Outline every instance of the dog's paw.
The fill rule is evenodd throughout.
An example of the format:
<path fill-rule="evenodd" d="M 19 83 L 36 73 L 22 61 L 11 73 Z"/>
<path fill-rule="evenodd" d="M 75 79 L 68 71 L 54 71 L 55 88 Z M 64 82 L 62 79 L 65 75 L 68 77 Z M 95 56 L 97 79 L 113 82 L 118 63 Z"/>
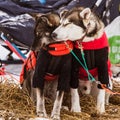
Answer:
<path fill-rule="evenodd" d="M 101 106 L 102 107 L 97 108 L 97 114 L 104 114 L 105 112 L 105 108 Z"/>
<path fill-rule="evenodd" d="M 42 118 L 46 118 L 47 116 L 48 115 L 44 112 L 42 112 L 38 111 L 37 114 L 38 117 Z"/>
<path fill-rule="evenodd" d="M 73 112 L 81 112 L 81 110 L 80 106 L 75 106 L 73 107 L 72 107 L 70 111 Z"/>
<path fill-rule="evenodd" d="M 60 115 L 59 114 L 55 114 L 51 116 L 51 119 L 54 120 L 60 120 Z"/>

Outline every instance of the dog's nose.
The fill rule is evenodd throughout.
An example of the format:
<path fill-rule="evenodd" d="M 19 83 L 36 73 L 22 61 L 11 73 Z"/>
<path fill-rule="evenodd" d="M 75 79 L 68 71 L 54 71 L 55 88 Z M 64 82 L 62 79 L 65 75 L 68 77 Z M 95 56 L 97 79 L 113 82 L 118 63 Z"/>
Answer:
<path fill-rule="evenodd" d="M 85 85 L 83 88 L 86 92 L 87 88 Z"/>
<path fill-rule="evenodd" d="M 51 34 L 52 38 L 56 38 L 57 36 L 58 35 L 54 32 Z"/>

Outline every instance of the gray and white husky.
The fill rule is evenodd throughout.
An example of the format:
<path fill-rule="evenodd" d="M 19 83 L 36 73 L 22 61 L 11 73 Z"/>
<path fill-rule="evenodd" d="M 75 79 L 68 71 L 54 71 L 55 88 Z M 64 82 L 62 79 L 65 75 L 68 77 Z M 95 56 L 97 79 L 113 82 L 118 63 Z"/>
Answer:
<path fill-rule="evenodd" d="M 83 50 L 85 53 L 85 57 L 87 65 L 89 70 L 93 69 L 94 67 L 97 68 L 97 76 L 95 76 L 93 77 L 97 80 L 93 82 L 86 80 L 88 81 L 81 81 L 79 77 L 79 67 L 81 66 L 75 58 L 73 58 L 73 71 L 72 76 L 75 82 L 76 83 L 77 83 L 76 87 L 78 87 L 79 86 L 82 91 L 82 92 L 87 93 L 87 94 L 91 92 L 95 95 L 97 103 L 96 107 L 97 111 L 97 112 L 101 114 L 105 112 L 105 102 L 108 104 L 109 93 L 107 99 L 105 99 L 105 90 L 103 89 L 101 89 L 100 85 L 103 84 L 107 86 L 111 87 L 111 81 L 109 80 L 108 65 L 108 45 L 105 35 L 104 30 L 104 26 L 103 22 L 88 8 L 76 7 L 68 11 L 63 11 L 61 14 L 61 22 L 60 20 L 61 25 L 55 29 L 53 33 L 52 32 L 52 37 L 57 41 L 59 41 L 64 40 L 62 41 L 70 40 L 74 42 L 75 44 L 75 50 L 73 51 L 81 61 L 82 56 L 79 48 L 79 44 L 82 45 L 83 45 Z M 100 40 L 98 39 L 102 40 L 96 45 L 95 43 L 94 47 L 91 48 L 90 45 L 93 46 L 93 44 Z M 87 47 L 85 50 L 83 43 L 86 45 L 87 43 Z M 94 43 L 92 44 L 88 44 L 92 42 Z M 78 47 L 76 49 L 76 43 Z M 104 41 L 106 41 L 105 45 L 104 42 Z M 93 57 L 88 57 L 91 56 Z M 79 79 L 78 81 L 76 80 Z M 95 50 L 94 48 L 95 46 Z M 91 64 L 90 62 L 91 60 Z"/>

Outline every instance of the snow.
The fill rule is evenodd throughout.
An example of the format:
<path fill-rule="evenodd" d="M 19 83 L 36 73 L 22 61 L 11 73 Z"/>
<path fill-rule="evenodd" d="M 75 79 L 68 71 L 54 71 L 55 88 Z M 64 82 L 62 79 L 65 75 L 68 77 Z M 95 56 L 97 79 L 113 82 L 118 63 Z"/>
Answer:
<path fill-rule="evenodd" d="M 5 64 L 7 65 L 3 64 L 3 66 L 5 69 L 5 71 L 6 75 L 0 75 L 0 81 L 3 81 L 4 79 L 8 79 L 11 81 L 9 82 L 14 82 L 18 84 L 19 84 L 19 76 L 22 68 L 22 64 Z M 0 42 L 0 59 L 5 60 L 6 60 L 6 57 L 9 52 L 9 51 L 5 49 L 5 48 L 1 46 L 2 43 Z M 13 53 L 13 57 L 16 59 L 20 59 L 17 57 L 18 56 Z"/>

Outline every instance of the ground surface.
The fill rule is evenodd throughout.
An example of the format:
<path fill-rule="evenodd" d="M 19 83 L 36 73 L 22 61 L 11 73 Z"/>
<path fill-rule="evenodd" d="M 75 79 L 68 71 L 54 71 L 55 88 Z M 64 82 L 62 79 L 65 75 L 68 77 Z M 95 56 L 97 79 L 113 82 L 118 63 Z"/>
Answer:
<path fill-rule="evenodd" d="M 0 84 L 0 116 L 1 116 L 0 120 L 28 120 L 31 118 L 32 118 L 36 117 L 35 112 L 35 107 L 33 103 L 27 93 L 20 89 L 19 85 L 7 82 L 9 81 L 5 76 L 3 81 L 3 78 L 2 77 Z M 108 106 L 106 106 L 106 113 L 102 115 L 97 115 L 95 111 L 95 100 L 89 95 L 82 95 L 81 98 L 80 103 L 81 101 L 82 112 L 80 113 L 72 113 L 68 111 L 64 110 L 62 110 L 61 115 L 61 120 L 120 120 L 120 95 L 112 95 L 110 98 L 110 105 Z M 15 75 L 12 74 L 12 76 L 16 76 L 15 80 L 17 80 L 19 79 L 18 75 L 19 76 L 22 66 L 23 65 L 9 65 L 5 66 L 7 72 L 10 73 L 15 73 Z M 53 105 L 52 101 L 48 98 L 46 98 L 46 108 L 49 116 Z M 120 86 L 119 82 L 114 82 L 114 91 L 120 92 Z M 67 98 L 64 100 L 66 105 L 69 107 L 70 105 L 70 100 Z M 14 77 L 10 80 L 14 79 Z M 30 119 L 33 120 L 35 119 Z M 2 82 L 4 81 L 4 83 Z"/>

